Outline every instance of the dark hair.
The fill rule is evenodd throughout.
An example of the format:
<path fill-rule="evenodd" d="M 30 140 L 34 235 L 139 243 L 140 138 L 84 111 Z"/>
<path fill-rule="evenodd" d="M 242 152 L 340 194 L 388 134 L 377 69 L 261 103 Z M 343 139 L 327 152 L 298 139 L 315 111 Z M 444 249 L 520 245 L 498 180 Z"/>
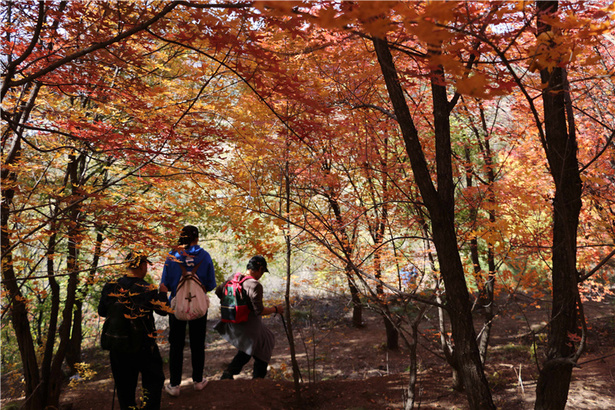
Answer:
<path fill-rule="evenodd" d="M 247 269 L 256 271 L 263 267 L 264 267 L 264 272 L 268 272 L 267 263 L 264 257 L 260 255 L 259 255 L 252 257 L 249 261 L 247 265 Z"/>
<path fill-rule="evenodd" d="M 151 263 L 146 255 L 139 252 L 132 252 L 132 251 L 127 254 L 125 261 L 129 264 L 126 266 L 130 269 L 138 269 L 142 263 Z"/>
<path fill-rule="evenodd" d="M 191 225 L 187 225 L 182 228 L 178 242 L 179 245 L 185 245 L 186 247 L 199 238 L 199 232 L 197 227 Z"/>

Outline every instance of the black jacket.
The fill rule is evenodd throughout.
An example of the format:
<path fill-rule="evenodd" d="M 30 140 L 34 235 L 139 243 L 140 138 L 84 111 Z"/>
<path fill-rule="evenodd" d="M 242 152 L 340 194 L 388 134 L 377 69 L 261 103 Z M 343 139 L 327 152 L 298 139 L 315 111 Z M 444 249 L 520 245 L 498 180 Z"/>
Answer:
<path fill-rule="evenodd" d="M 164 316 L 168 314 L 165 309 L 169 309 L 168 299 L 165 293 L 160 293 L 155 285 L 149 284 L 145 280 L 134 277 L 124 276 L 118 280 L 107 282 L 103 288 L 100 300 L 98 306 L 98 314 L 103 317 L 107 316 L 108 309 L 122 294 L 130 300 L 131 317 L 141 318 L 145 332 L 151 337 L 155 335 L 155 325 L 153 315 L 153 311 Z"/>

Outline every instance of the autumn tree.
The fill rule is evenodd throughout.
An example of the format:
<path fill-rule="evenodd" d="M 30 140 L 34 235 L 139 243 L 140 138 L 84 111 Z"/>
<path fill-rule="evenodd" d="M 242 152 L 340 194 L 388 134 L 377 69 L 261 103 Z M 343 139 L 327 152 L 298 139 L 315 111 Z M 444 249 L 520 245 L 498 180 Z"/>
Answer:
<path fill-rule="evenodd" d="M 536 60 L 543 86 L 542 96 L 544 115 L 544 122 L 539 131 L 555 186 L 553 206 L 552 283 L 553 304 L 546 358 L 538 380 L 535 409 L 563 409 L 566 404 L 572 370 L 583 350 L 586 336 L 586 326 L 577 284 L 582 280 L 578 272 L 577 257 L 577 232 L 582 204 L 582 181 L 578 158 L 578 139 L 566 58 L 572 53 L 571 45 L 558 40 L 557 17 L 559 2 L 537 2 L 537 28 L 538 46 Z M 596 24 L 592 29 L 600 32 L 605 29 L 605 25 Z M 582 37 L 587 33 L 576 32 L 575 27 L 571 31 Z"/>
<path fill-rule="evenodd" d="M 169 198 L 159 190 L 172 183 L 179 191 L 191 181 L 176 176 L 192 174 L 191 164 L 216 156 L 216 138 L 224 134 L 225 127 L 213 120 L 206 126 L 198 121 L 211 116 L 206 109 L 206 88 L 216 76 L 216 67 L 195 64 L 190 56 L 168 53 L 144 30 L 155 25 L 164 30 L 161 19 L 177 7 L 179 2 L 152 5 L 137 3 L 43 3 L 7 2 L 1 7 L 6 36 L 2 40 L 3 55 L 2 116 L 8 126 L 2 133 L 2 262 L 4 297 L 2 319 L 10 318 L 20 353 L 26 387 L 26 407 L 38 409 L 57 405 L 64 377 L 62 366 L 65 358 L 72 364 L 79 360 L 83 317 L 90 291 L 109 271 L 99 269 L 126 246 L 141 248 L 156 252 L 161 246 L 168 249 L 163 236 L 191 215 L 185 211 L 192 205 L 188 200 Z M 192 80 L 182 90 L 170 84 L 182 76 L 206 81 L 196 89 Z M 31 326 L 38 300 L 50 309 Z M 175 90 L 169 98 L 168 89 Z"/>
<path fill-rule="evenodd" d="M 428 296 L 422 300 L 448 313 L 453 335 L 449 339 L 441 317 L 441 345 L 472 408 L 494 408 L 484 370 L 496 287 L 552 282 L 554 309 L 549 328 L 549 344 L 538 387 L 537 408 L 563 407 L 572 369 L 582 350 L 584 333 L 579 284 L 595 283 L 612 252 L 613 236 L 613 127 L 610 112 L 613 63 L 605 37 L 612 12 L 597 5 L 543 3 L 449 2 L 404 3 L 398 2 L 320 3 L 264 2 L 245 4 L 173 2 L 140 3 L 4 3 L 2 118 L 8 125 L 2 135 L 2 227 L 3 319 L 10 317 L 22 356 L 29 409 L 57 404 L 63 360 L 78 361 L 81 327 L 91 289 L 105 276 L 100 269 L 126 244 L 126 233 L 139 237 L 144 248 L 155 250 L 175 224 L 207 214 L 206 221 L 239 243 L 234 251 L 278 252 L 282 236 L 289 250 L 314 250 L 340 273 L 351 292 L 357 325 L 364 306 L 376 306 L 386 324 L 391 342 L 398 333 L 416 340 L 423 306 L 415 318 L 396 316 L 386 303 L 390 293 L 418 300 L 417 289 L 402 289 L 399 268 L 422 258 Z M 551 275 L 511 275 L 502 268 L 504 259 L 509 266 L 528 260 Z M 487 306 L 479 347 L 472 310 L 475 301 Z M 32 324 L 35 299 L 48 307 L 50 314 Z M 472 299 L 469 284 L 478 286 L 478 301 Z M 36 343 L 44 347 L 41 361 L 36 354 Z M 435 301 L 444 283 L 442 302 Z M 532 30 L 538 20 L 538 38 Z"/>

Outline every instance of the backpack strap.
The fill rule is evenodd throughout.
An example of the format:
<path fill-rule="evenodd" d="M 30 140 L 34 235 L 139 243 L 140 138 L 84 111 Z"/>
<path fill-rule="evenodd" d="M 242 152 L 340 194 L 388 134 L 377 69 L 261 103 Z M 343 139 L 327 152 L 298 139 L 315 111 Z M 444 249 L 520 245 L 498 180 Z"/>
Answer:
<path fill-rule="evenodd" d="M 202 262 L 201 260 L 189 273 L 186 268 L 183 264 L 180 263 L 179 265 L 182 271 L 182 276 L 184 277 L 188 275 L 189 274 L 196 274 L 197 271 Z"/>
<path fill-rule="evenodd" d="M 189 273 L 186 268 L 181 264 L 180 265 L 182 272 L 182 277 L 179 282 L 176 289 L 176 294 L 178 293 L 181 287 L 185 284 L 186 280 L 191 279 L 195 281 L 202 288 L 205 293 L 207 293 L 205 286 L 201 282 L 196 274 L 196 273 L 201 263 L 200 261 Z"/>
<path fill-rule="evenodd" d="M 240 281 L 240 283 L 242 283 L 247 280 L 250 279 L 252 279 L 257 280 L 250 275 L 247 275 L 243 277 Z"/>
<path fill-rule="evenodd" d="M 243 274 L 239 272 L 235 274 L 233 278 L 226 282 L 224 286 L 224 294 L 227 295 L 228 293 L 228 285 L 232 285 L 230 286 L 235 290 L 243 290 L 242 283 L 249 279 L 254 279 L 253 277 L 249 275 L 243 276 Z"/>

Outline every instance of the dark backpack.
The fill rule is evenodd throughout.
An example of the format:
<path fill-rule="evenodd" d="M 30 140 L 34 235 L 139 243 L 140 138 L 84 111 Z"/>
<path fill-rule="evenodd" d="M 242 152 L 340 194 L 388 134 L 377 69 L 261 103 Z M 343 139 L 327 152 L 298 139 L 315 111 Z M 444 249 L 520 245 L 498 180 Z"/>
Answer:
<path fill-rule="evenodd" d="M 130 290 L 125 290 L 119 285 L 117 285 L 114 293 L 118 295 L 116 299 L 107 309 L 107 316 L 103 325 L 101 335 L 101 347 L 105 350 L 112 350 L 124 353 L 134 353 L 140 350 L 146 336 L 142 318 L 138 316 L 134 304 L 130 298 Z"/>
<path fill-rule="evenodd" d="M 242 273 L 236 273 L 233 278 L 227 281 L 224 286 L 223 292 L 223 296 L 221 300 L 221 321 L 229 323 L 241 323 L 247 321 L 250 309 L 248 304 L 249 299 L 242 287 L 243 282 L 253 277 L 249 276 L 242 277 Z"/>

